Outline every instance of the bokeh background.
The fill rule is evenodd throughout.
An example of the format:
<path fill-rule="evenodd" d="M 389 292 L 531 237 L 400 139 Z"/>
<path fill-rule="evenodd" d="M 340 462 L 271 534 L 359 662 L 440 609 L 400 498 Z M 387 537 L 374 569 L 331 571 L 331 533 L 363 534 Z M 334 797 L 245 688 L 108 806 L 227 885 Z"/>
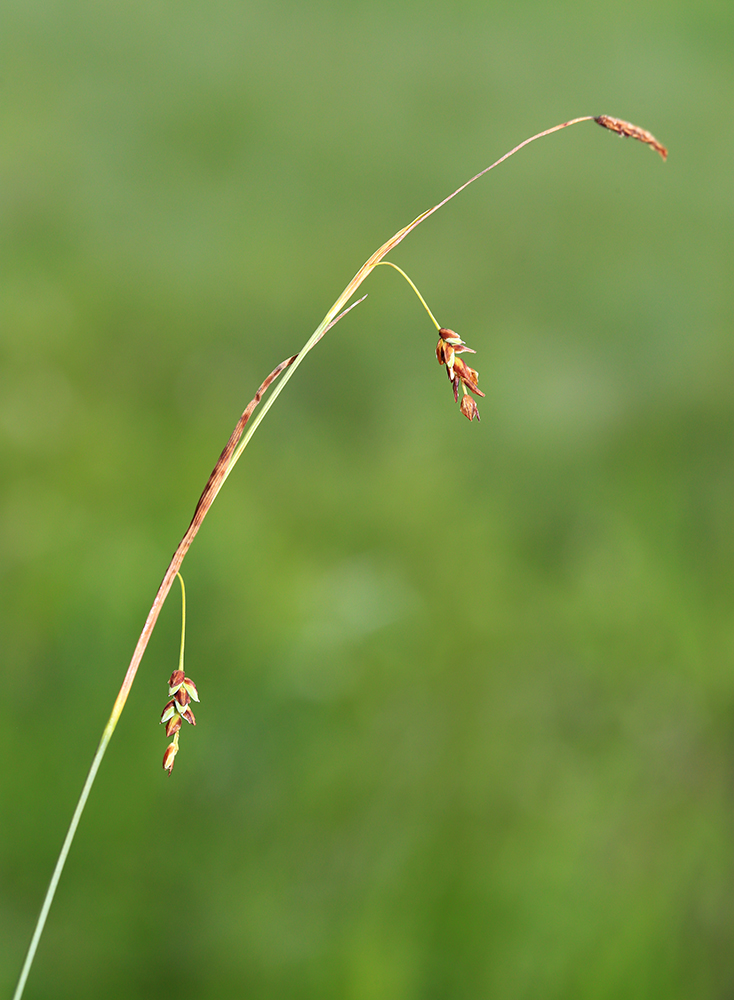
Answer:
<path fill-rule="evenodd" d="M 526 136 L 571 117 L 608 112 L 648 128 L 670 147 L 669 162 L 588 122 L 530 146 L 427 222 L 392 255 L 420 287 L 438 318 L 474 346 L 484 392 L 481 425 L 463 419 L 434 357 L 435 332 L 409 287 L 385 267 L 367 282 L 368 299 L 315 350 L 282 395 L 215 505 L 184 566 L 189 600 L 187 666 L 203 697 L 170 779 L 160 769 L 166 740 L 158 720 L 178 655 L 179 593 L 166 606 L 80 827 L 26 994 L 35 998 L 125 997 L 452 1000 L 543 998 L 725 998 L 734 995 L 734 372 L 733 193 L 734 6 L 727 2 L 381 2 L 4 0 L 0 35 L 1 251 L 0 541 L 3 720 L 0 730 L 0 989 L 10 995 L 74 803 L 156 587 L 231 426 L 267 371 L 301 346 L 362 261 L 392 233 Z"/>

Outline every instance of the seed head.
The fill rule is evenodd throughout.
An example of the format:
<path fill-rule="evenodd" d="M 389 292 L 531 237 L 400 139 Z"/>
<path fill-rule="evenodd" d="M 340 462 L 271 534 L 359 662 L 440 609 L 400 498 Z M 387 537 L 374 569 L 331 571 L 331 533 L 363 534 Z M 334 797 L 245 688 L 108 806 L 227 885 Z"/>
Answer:
<path fill-rule="evenodd" d="M 473 349 L 469 348 L 461 338 L 453 331 L 442 327 L 439 331 L 440 337 L 436 350 L 437 359 L 440 365 L 446 365 L 448 378 L 452 385 L 455 403 L 458 401 L 460 385 L 462 390 L 461 412 L 471 421 L 475 417 L 479 419 L 478 409 L 475 401 L 467 396 L 467 390 L 483 398 L 485 394 L 478 388 L 478 373 L 457 356 L 462 353 L 476 353 Z"/>
<path fill-rule="evenodd" d="M 170 774 L 173 768 L 175 756 L 179 748 L 179 735 L 183 720 L 192 725 L 196 725 L 195 717 L 191 707 L 191 700 L 199 702 L 198 692 L 195 683 L 189 678 L 185 676 L 181 669 L 173 672 L 169 680 L 169 691 L 170 699 L 165 706 L 161 716 L 161 723 L 166 725 L 166 737 L 174 737 L 173 742 L 167 747 L 163 760 L 163 768 Z"/>
<path fill-rule="evenodd" d="M 623 137 L 631 137 L 648 145 L 660 154 L 664 161 L 667 157 L 667 148 L 662 145 L 650 132 L 631 123 L 606 115 L 595 116 L 594 121 L 601 126 L 605 128 L 613 131 Z"/>

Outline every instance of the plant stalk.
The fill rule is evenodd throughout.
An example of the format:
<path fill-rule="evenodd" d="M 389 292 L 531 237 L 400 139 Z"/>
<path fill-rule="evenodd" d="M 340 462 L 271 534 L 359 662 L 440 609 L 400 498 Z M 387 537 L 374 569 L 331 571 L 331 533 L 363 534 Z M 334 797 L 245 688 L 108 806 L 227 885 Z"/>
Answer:
<path fill-rule="evenodd" d="M 214 468 L 196 506 L 193 517 L 169 564 L 147 617 L 100 741 L 74 812 L 48 887 L 13 998 L 17 1000 L 21 998 L 62 872 L 82 814 L 101 762 L 126 702 L 142 658 L 172 584 L 194 539 L 218 493 L 261 422 L 305 357 L 321 339 L 347 312 L 362 301 L 364 297 L 349 305 L 350 300 L 377 265 L 419 225 L 477 180 L 535 140 L 584 121 L 593 120 L 593 116 L 585 116 L 567 121 L 540 132 L 523 141 L 461 185 L 445 198 L 396 233 L 372 254 L 351 279 L 299 353 L 285 360 L 266 378 L 241 416 Z M 661 155 L 664 148 L 648 133 L 620 120 L 601 115 L 596 122 L 623 135 L 630 135 L 654 146 Z M 273 383 L 277 383 L 252 421 L 251 417 L 266 392 Z"/>

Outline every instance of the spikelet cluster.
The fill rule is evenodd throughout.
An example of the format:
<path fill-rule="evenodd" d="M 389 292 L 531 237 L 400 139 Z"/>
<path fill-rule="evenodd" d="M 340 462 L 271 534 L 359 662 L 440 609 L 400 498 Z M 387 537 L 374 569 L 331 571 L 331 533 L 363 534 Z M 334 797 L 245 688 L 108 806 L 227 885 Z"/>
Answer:
<path fill-rule="evenodd" d="M 448 377 L 452 385 L 455 401 L 458 401 L 460 386 L 462 391 L 461 411 L 470 421 L 474 419 L 480 420 L 477 404 L 469 392 L 482 397 L 486 396 L 478 387 L 478 372 L 466 364 L 458 355 L 465 352 L 476 354 L 474 350 L 468 347 L 462 339 L 453 331 L 446 328 L 439 328 L 440 337 L 436 350 L 437 359 L 440 365 L 446 365 Z"/>
<path fill-rule="evenodd" d="M 194 726 L 196 722 L 191 706 L 192 701 L 199 702 L 199 697 L 195 683 L 185 675 L 183 670 L 175 670 L 169 680 L 169 693 L 170 699 L 166 705 L 161 716 L 161 724 L 165 724 L 167 737 L 173 736 L 173 740 L 166 749 L 163 760 L 163 768 L 170 774 L 173 768 L 179 747 L 179 735 L 183 720 Z"/>

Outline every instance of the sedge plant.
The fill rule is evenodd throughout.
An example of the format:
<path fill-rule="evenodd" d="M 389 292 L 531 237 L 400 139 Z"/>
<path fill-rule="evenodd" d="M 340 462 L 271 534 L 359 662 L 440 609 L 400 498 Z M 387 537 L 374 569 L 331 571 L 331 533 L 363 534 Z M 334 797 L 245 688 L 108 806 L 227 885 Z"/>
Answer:
<path fill-rule="evenodd" d="M 446 197 L 397 232 L 374 252 L 356 272 L 299 352 L 280 363 L 265 379 L 243 412 L 216 463 L 196 505 L 192 519 L 171 560 L 153 601 L 93 759 L 58 857 L 24 961 L 13 1000 L 21 998 L 69 851 L 90 792 L 102 760 L 125 705 L 140 664 L 164 603 L 176 578 L 180 579 L 182 598 L 182 633 L 179 665 L 169 678 L 169 698 L 160 720 L 166 727 L 166 735 L 173 738 L 163 754 L 163 769 L 171 775 L 178 751 L 182 722 L 195 725 L 191 702 L 200 700 L 196 686 L 185 673 L 183 663 L 186 609 L 184 584 L 180 572 L 183 561 L 215 499 L 261 422 L 301 363 L 322 338 L 352 309 L 366 298 L 352 299 L 376 266 L 387 265 L 395 269 L 410 285 L 425 308 L 439 335 L 436 353 L 439 364 L 445 366 L 456 403 L 460 401 L 461 412 L 471 421 L 480 419 L 476 398 L 485 396 L 478 386 L 478 373 L 458 355 L 474 352 L 457 333 L 439 324 L 419 291 L 407 274 L 394 262 L 385 260 L 386 256 L 418 226 L 477 180 L 535 140 L 583 122 L 592 121 L 622 137 L 632 137 L 649 146 L 666 159 L 668 150 L 648 131 L 618 118 L 602 115 L 580 117 L 561 123 L 527 138 L 462 184 Z"/>

